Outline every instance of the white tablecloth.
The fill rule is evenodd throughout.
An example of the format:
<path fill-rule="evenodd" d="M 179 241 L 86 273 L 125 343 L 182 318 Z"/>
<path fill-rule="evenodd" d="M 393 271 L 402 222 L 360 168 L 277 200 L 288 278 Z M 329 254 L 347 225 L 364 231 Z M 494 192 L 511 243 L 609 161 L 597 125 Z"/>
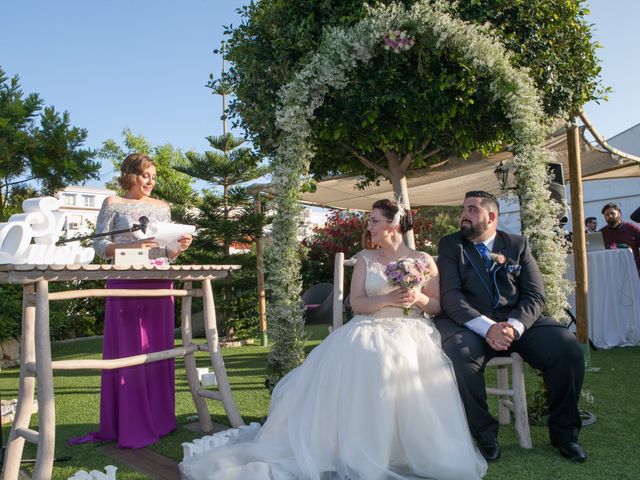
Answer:
<path fill-rule="evenodd" d="M 637 271 L 633 255 L 630 249 L 613 249 L 587 253 L 588 283 L 588 296 L 589 336 L 594 345 L 599 348 L 611 348 L 617 346 L 631 346 L 640 345 L 640 278 Z M 568 257 L 567 278 L 573 282 L 575 278 L 573 257 L 571 253 Z M 575 295 L 573 294 L 568 298 L 575 315 Z"/>

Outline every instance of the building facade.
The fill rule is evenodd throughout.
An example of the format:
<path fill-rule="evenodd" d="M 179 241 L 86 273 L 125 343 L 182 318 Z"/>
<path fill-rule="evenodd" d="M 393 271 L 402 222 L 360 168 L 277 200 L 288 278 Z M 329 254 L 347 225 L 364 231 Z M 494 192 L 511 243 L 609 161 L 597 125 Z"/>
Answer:
<path fill-rule="evenodd" d="M 312 207 L 306 206 L 303 210 L 303 218 L 298 233 L 298 238 L 300 241 L 313 235 L 316 228 L 325 226 L 327 211 L 316 207 Z"/>
<path fill-rule="evenodd" d="M 66 218 L 64 227 L 66 231 L 65 238 L 70 238 L 90 234 L 94 231 L 98 215 L 103 202 L 105 198 L 116 194 L 115 190 L 77 186 L 69 186 L 64 189 L 56 193 L 55 197 L 59 199 L 61 204 L 60 211 L 65 213 Z"/>

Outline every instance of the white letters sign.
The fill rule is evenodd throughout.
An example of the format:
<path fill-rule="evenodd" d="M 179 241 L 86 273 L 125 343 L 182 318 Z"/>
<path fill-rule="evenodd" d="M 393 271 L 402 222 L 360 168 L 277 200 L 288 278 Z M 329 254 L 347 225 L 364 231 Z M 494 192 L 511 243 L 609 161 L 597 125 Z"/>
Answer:
<path fill-rule="evenodd" d="M 41 197 L 24 200 L 23 205 L 23 213 L 12 215 L 6 223 L 0 223 L 0 264 L 30 264 L 34 265 L 71 264 L 90 263 L 95 254 L 94 249 L 75 245 L 55 246 L 62 233 L 65 218 L 64 213 L 59 211 L 60 205 L 59 200 L 53 197 Z"/>

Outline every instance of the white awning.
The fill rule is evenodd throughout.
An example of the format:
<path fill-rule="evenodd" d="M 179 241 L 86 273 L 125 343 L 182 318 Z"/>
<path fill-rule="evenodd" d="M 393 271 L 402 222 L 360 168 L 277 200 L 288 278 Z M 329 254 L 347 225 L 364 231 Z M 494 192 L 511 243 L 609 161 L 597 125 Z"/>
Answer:
<path fill-rule="evenodd" d="M 437 164 L 413 173 L 406 179 L 411 207 L 428 206 L 461 205 L 466 191 L 483 190 L 499 195 L 500 191 L 494 171 L 499 162 L 513 159 L 510 152 L 501 152 L 486 158 L 474 153 L 467 160 L 453 157 Z M 301 201 L 306 204 L 331 208 L 361 210 L 368 210 L 377 199 L 392 198 L 393 188 L 388 180 L 382 178 L 377 186 L 374 182 L 361 191 L 357 186 L 365 177 L 335 176 L 318 182 L 316 192 L 302 193 Z M 582 175 L 583 180 L 621 176 L 640 176 L 640 166 L 633 162 L 625 164 L 608 152 L 597 149 L 580 136 Z M 550 137 L 545 146 L 554 153 L 558 163 L 562 163 L 565 182 L 569 181 L 568 153 L 565 133 L 562 129 L 556 136 Z M 252 185 L 249 190 L 269 192 L 271 184 Z"/>

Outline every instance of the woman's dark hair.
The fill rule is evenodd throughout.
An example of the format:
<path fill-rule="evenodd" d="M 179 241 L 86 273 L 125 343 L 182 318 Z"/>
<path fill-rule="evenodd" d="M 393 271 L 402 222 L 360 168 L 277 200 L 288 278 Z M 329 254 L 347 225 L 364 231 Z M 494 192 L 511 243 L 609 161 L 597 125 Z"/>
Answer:
<path fill-rule="evenodd" d="M 135 185 L 136 176 L 141 175 L 148 166 L 156 166 L 154 162 L 149 155 L 138 153 L 132 153 L 126 157 L 121 166 L 121 174 L 117 179 L 120 186 L 126 191 Z"/>
<path fill-rule="evenodd" d="M 372 210 L 377 209 L 381 210 L 385 218 L 391 221 L 393 221 L 399 209 L 396 203 L 387 199 L 383 199 L 375 202 L 372 206 Z M 413 229 L 413 217 L 410 210 L 405 210 L 404 215 L 400 216 L 399 228 L 400 232 L 403 234 Z"/>

